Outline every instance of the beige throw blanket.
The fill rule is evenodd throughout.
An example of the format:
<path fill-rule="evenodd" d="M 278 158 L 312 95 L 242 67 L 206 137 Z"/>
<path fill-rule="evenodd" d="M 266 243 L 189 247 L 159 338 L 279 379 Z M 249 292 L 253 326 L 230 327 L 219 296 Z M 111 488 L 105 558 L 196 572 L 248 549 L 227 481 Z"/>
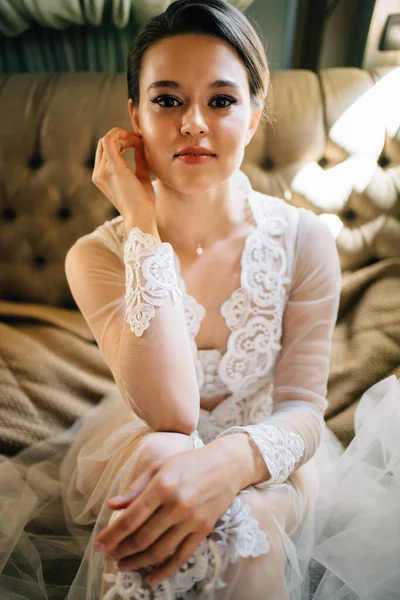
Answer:
<path fill-rule="evenodd" d="M 11 455 L 35 441 L 67 428 L 90 407 L 96 405 L 108 392 L 117 393 L 117 388 L 88 327 L 79 311 L 63 309 L 44 305 L 0 302 L 0 453 Z M 334 333 L 328 389 L 329 407 L 327 413 L 327 423 L 345 444 L 349 443 L 353 435 L 353 418 L 355 409 L 363 392 L 376 382 L 394 373 L 400 378 L 400 259 L 388 259 L 344 276 L 338 321 Z"/>
<path fill-rule="evenodd" d="M 62 309 L 44 305 L 1 301 L 0 306 L 0 453 L 11 455 L 35 441 L 66 429 L 90 407 L 97 404 L 106 393 L 116 389 L 111 373 L 93 340 L 93 336 L 79 311 Z"/>
<path fill-rule="evenodd" d="M 354 412 L 363 393 L 375 383 L 393 374 L 400 378 L 400 258 L 381 260 L 372 265 L 344 275 L 342 279 L 342 288 L 338 319 L 334 332 L 331 357 L 330 374 L 328 384 L 328 395 L 329 405 L 326 415 L 327 423 L 346 446 L 353 438 L 353 426 Z"/>

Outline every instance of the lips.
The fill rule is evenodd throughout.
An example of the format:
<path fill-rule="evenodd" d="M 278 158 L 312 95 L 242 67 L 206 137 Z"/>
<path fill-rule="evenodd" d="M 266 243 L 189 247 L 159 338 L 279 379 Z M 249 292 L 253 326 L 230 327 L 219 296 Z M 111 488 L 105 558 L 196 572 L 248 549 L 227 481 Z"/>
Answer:
<path fill-rule="evenodd" d="M 188 155 L 193 156 L 201 156 L 210 155 L 215 156 L 215 154 L 210 150 L 206 148 L 200 147 L 190 147 L 183 149 L 178 153 L 173 156 L 177 156 Z"/>

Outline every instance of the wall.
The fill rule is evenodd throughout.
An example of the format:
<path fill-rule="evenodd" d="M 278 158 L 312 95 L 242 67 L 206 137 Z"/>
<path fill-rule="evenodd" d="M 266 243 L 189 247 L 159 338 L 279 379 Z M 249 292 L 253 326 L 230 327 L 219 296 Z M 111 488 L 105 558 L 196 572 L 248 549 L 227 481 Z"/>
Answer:
<path fill-rule="evenodd" d="M 356 24 L 354 23 L 358 4 L 358 0 L 341 0 L 326 22 L 324 35 L 318 67 L 320 69 L 332 67 L 340 67 L 348 65 L 348 55 L 353 32 L 353 28 Z"/>
<path fill-rule="evenodd" d="M 293 60 L 293 50 L 295 34 L 298 0 L 254 0 L 245 12 L 245 15 L 251 20 L 256 21 L 256 29 L 259 34 L 261 29 L 261 37 L 265 43 L 269 63 L 271 70 L 286 69 L 292 68 Z"/>

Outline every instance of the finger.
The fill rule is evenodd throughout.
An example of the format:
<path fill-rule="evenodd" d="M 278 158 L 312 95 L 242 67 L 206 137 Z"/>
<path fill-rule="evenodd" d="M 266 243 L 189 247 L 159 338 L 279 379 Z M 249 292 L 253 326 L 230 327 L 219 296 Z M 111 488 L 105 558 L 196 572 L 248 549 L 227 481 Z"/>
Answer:
<path fill-rule="evenodd" d="M 114 141 L 118 139 L 128 139 L 133 136 L 140 137 L 142 137 L 140 135 L 135 132 L 131 131 L 118 127 L 114 127 L 106 133 L 104 137 L 108 139 L 108 140 L 112 140 Z"/>
<path fill-rule="evenodd" d="M 104 138 L 101 138 L 100 142 L 101 150 L 100 168 L 104 170 L 108 162 L 108 157 L 107 152 L 105 147 Z"/>
<path fill-rule="evenodd" d="M 159 582 L 169 577 L 179 570 L 191 557 L 197 548 L 205 537 L 204 534 L 200 534 L 198 531 L 189 535 L 183 542 L 175 554 L 161 566 L 157 568 L 146 578 L 148 583 L 153 586 Z"/>
<path fill-rule="evenodd" d="M 171 507 L 163 506 L 140 528 L 133 535 L 126 538 L 115 550 L 112 555 L 115 560 L 121 560 L 127 557 L 131 557 L 136 554 L 141 556 L 146 552 L 151 550 L 152 546 L 161 542 L 161 546 L 157 545 L 157 550 L 163 549 L 168 539 L 164 539 L 164 535 L 182 521 L 178 514 Z M 188 530 L 179 541 L 183 540 L 189 532 Z M 179 544 L 176 542 L 175 547 Z"/>
<path fill-rule="evenodd" d="M 139 134 L 121 129 L 115 128 L 105 136 L 107 144 L 109 141 L 115 143 L 119 143 L 123 149 L 127 149 L 129 147 L 135 147 L 135 160 L 136 170 L 135 174 L 138 179 L 151 182 L 151 173 L 150 168 L 145 157 L 144 142 L 143 137 Z M 110 149 L 112 152 L 112 145 Z"/>
<path fill-rule="evenodd" d="M 124 538 L 134 533 L 164 502 L 157 485 L 154 484 L 155 478 L 153 479 L 140 495 L 124 510 L 123 514 L 100 533 L 96 540 L 97 543 L 104 546 L 106 554 L 111 554 L 115 549 L 117 545 L 121 543 Z"/>
<path fill-rule="evenodd" d="M 127 149 L 131 147 L 135 148 L 135 175 L 139 181 L 143 184 L 147 183 L 151 185 L 151 171 L 145 156 L 144 143 L 142 136 L 134 132 L 129 132 L 119 128 L 113 128 L 103 139 L 106 157 L 105 163 L 110 162 L 124 168 L 128 167 L 127 163 L 122 157 L 122 153 Z"/>
<path fill-rule="evenodd" d="M 98 141 L 96 149 L 94 166 L 94 170 L 100 166 L 101 161 L 103 153 L 103 148 L 102 139 L 101 137 Z"/>
<path fill-rule="evenodd" d="M 108 500 L 109 507 L 115 510 L 121 510 L 130 504 L 132 500 L 130 499 L 129 490 L 132 490 L 132 499 L 142 492 L 151 479 L 159 469 L 162 463 L 161 461 L 156 461 L 130 485 L 127 491 L 119 497 L 126 497 L 126 502 L 114 502 L 114 500 L 117 496 Z M 108 528 L 103 529 L 94 542 L 94 549 L 97 551 L 104 551 L 105 547 L 102 541 L 102 536 L 110 529 Z"/>
<path fill-rule="evenodd" d="M 133 132 L 126 132 L 127 136 L 123 138 L 110 138 L 109 143 L 109 147 L 111 151 L 116 151 L 118 155 L 128 148 L 136 148 L 140 147 L 143 143 L 141 136 Z"/>
<path fill-rule="evenodd" d="M 119 570 L 126 571 L 136 570 L 163 562 L 171 556 L 191 532 L 188 526 L 181 525 L 172 527 L 167 531 L 147 550 L 136 555 L 131 555 L 117 560 Z"/>
<path fill-rule="evenodd" d="M 123 494 L 112 497 L 108 501 L 109 507 L 118 510 L 127 506 L 137 497 L 141 494 L 147 485 L 148 485 L 155 473 L 154 466 L 140 475 L 128 488 Z"/>
<path fill-rule="evenodd" d="M 135 148 L 135 162 L 136 170 L 135 174 L 138 179 L 142 181 L 151 181 L 151 175 L 150 168 L 145 157 L 144 142 L 139 146 L 140 147 Z"/>
<path fill-rule="evenodd" d="M 103 167 L 109 162 L 109 154 L 106 147 L 105 138 L 102 138 L 101 141 L 102 153 L 100 166 Z"/>
<path fill-rule="evenodd" d="M 137 134 L 123 130 L 112 131 L 104 137 L 103 141 L 108 160 L 121 166 L 126 166 L 126 162 L 121 155 L 123 151 L 131 147 L 137 148 L 143 143 Z"/>

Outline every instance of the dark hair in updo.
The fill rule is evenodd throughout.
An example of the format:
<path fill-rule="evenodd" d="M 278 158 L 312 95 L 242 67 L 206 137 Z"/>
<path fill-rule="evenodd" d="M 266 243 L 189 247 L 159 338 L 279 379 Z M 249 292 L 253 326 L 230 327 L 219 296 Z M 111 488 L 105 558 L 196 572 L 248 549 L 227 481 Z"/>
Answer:
<path fill-rule="evenodd" d="M 176 0 L 161 14 L 153 18 L 146 24 L 141 29 L 131 45 L 127 60 L 127 74 L 128 96 L 137 107 L 140 99 L 139 84 L 143 57 L 147 50 L 155 43 L 165 38 L 181 34 L 200 33 L 213 35 L 224 40 L 232 46 L 244 63 L 248 76 L 251 103 L 253 108 L 263 107 L 262 121 L 267 115 L 265 105 L 269 84 L 269 70 L 265 51 L 259 36 L 250 22 L 241 11 L 224 0 Z"/>

